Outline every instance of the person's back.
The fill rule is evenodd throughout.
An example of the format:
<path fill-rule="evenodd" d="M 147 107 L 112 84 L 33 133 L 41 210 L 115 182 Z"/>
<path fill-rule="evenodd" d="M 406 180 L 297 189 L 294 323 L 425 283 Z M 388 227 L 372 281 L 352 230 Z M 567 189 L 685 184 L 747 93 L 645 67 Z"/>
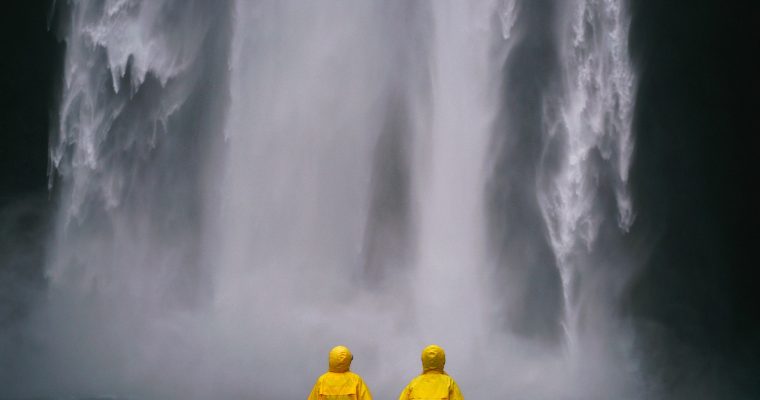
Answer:
<path fill-rule="evenodd" d="M 337 346 L 330 351 L 329 360 L 329 371 L 318 378 L 307 400 L 372 400 L 369 390 L 363 380 L 359 375 L 349 371 L 350 365 L 353 357 L 349 349 L 343 346 Z"/>
<path fill-rule="evenodd" d="M 423 370 L 422 374 L 416 377 L 405 387 L 398 400 L 433 399 L 463 400 L 463 397 L 455 381 L 444 371 L 445 359 L 445 353 L 441 347 L 434 345 L 430 345 L 424 349 L 421 356 L 422 360 Z"/>

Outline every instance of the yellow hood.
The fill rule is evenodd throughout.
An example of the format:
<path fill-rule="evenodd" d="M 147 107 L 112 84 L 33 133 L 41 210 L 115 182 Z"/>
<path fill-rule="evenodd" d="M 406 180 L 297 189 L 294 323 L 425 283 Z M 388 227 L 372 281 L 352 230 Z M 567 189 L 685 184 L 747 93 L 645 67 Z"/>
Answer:
<path fill-rule="evenodd" d="M 349 371 L 350 365 L 353 359 L 353 357 L 350 351 L 347 347 L 343 346 L 336 346 L 330 351 L 329 356 L 329 372 L 333 372 L 340 373 Z"/>
<path fill-rule="evenodd" d="M 444 367 L 445 363 L 445 355 L 444 350 L 440 347 L 436 345 L 429 345 L 423 349 L 421 356 L 422 364 L 423 368 L 423 372 L 432 371 L 438 371 L 443 372 Z"/>

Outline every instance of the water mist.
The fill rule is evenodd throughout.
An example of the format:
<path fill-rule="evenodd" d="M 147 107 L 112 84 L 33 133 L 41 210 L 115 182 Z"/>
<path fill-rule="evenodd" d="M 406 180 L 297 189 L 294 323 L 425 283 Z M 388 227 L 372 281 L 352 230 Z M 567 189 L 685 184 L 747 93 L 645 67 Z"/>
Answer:
<path fill-rule="evenodd" d="M 14 396 L 114 396 L 118 398 L 227 398 L 292 399 L 306 396 L 315 378 L 325 370 L 329 347 L 344 343 L 356 354 L 352 368 L 364 377 L 376 398 L 392 398 L 419 372 L 419 351 L 432 342 L 447 350 L 447 368 L 468 398 L 582 399 L 642 398 L 631 334 L 614 303 L 634 264 L 620 243 L 636 214 L 628 191 L 634 75 L 627 57 L 627 12 L 623 0 L 525 1 L 243 1 L 113 0 L 60 5 L 62 36 L 66 45 L 62 91 L 50 149 L 52 190 L 58 205 L 46 266 L 49 285 L 44 302 L 21 328 L 30 341 L 5 354 L 19 360 L 16 372 L 0 374 Z M 517 71 L 539 31 L 551 58 L 535 58 L 547 71 Z M 541 74 L 548 83 L 523 89 Z M 536 299 L 556 299 L 558 312 Z M 521 113 L 515 104 L 533 104 L 530 113 Z M 524 256 L 531 249 L 543 249 L 543 257 Z M 532 142 L 532 152 L 514 144 Z"/>

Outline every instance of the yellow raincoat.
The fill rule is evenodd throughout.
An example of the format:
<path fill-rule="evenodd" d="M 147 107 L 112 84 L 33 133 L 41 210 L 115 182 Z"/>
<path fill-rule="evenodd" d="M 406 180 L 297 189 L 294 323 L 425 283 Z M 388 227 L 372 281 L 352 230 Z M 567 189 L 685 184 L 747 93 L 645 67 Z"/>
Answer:
<path fill-rule="evenodd" d="M 399 400 L 463 400 L 463 397 L 455 381 L 444 371 L 445 359 L 445 353 L 441 347 L 434 345 L 430 345 L 423 350 L 421 355 L 423 370 L 422 374 L 413 379 L 401 393 Z"/>
<path fill-rule="evenodd" d="M 330 351 L 329 356 L 329 371 L 318 378 L 307 400 L 372 400 L 370 392 L 363 380 L 359 375 L 349 371 L 349 368 L 353 357 L 349 349 L 343 346 L 337 346 Z"/>

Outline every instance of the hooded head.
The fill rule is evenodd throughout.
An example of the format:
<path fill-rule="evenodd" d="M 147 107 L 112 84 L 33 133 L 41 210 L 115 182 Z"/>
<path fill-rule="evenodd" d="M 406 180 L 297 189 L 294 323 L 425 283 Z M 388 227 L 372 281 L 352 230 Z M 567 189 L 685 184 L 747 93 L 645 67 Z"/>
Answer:
<path fill-rule="evenodd" d="M 429 345 L 423 349 L 421 356 L 423 372 L 432 371 L 436 371 L 443 372 L 444 367 L 445 363 L 445 355 L 444 350 L 440 347 L 436 345 Z"/>
<path fill-rule="evenodd" d="M 353 359 L 353 357 L 350 351 L 347 347 L 343 346 L 336 346 L 330 351 L 329 356 L 329 372 L 335 372 L 340 373 L 349 371 L 350 365 Z"/>

